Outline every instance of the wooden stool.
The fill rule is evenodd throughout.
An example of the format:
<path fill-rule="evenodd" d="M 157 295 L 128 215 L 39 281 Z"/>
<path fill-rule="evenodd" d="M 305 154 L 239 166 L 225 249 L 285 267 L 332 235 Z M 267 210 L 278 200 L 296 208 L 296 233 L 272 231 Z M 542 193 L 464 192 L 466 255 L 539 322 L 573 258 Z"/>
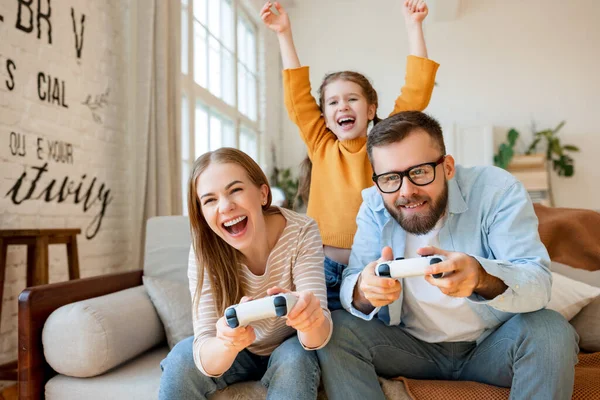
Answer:
<path fill-rule="evenodd" d="M 49 276 L 49 257 L 48 246 L 52 244 L 66 244 L 69 275 L 69 280 L 79 279 L 79 271 L 78 253 L 76 235 L 81 233 L 81 229 L 30 229 L 18 230 L 0 230 L 0 322 L 2 313 L 2 301 L 6 271 L 7 251 L 8 245 L 27 245 L 27 260 L 26 287 L 48 284 Z M 17 362 L 15 361 L 0 366 L 0 380 L 17 380 Z"/>

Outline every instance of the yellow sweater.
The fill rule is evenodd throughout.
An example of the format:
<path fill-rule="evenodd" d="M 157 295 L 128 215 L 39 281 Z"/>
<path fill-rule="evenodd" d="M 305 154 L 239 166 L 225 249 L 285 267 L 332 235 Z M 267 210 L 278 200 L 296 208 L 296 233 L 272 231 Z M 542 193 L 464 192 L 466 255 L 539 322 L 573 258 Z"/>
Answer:
<path fill-rule="evenodd" d="M 373 172 L 368 159 L 366 148 L 366 137 L 341 141 L 327 128 L 317 103 L 311 93 L 308 67 L 283 70 L 283 80 L 285 103 L 290 118 L 299 128 L 301 136 L 307 147 L 309 157 L 313 164 L 307 214 L 317 221 L 324 245 L 350 249 L 357 227 L 355 219 L 362 201 L 361 191 L 373 185 L 371 177 Z M 409 110 L 424 110 L 428 104 L 434 87 L 435 77 L 439 64 L 431 60 L 408 55 L 405 83 L 400 95 L 396 100 L 392 114 Z"/>

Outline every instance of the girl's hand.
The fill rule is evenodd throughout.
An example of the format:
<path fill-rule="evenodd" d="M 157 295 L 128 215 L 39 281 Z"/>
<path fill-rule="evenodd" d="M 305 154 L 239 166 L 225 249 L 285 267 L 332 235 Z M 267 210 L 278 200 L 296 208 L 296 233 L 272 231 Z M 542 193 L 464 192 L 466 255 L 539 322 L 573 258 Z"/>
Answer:
<path fill-rule="evenodd" d="M 279 2 L 272 3 L 267 1 L 261 10 L 260 15 L 263 22 L 269 29 L 277 33 L 283 33 L 289 31 L 291 26 L 289 18 L 287 13 L 280 4 Z M 278 11 L 278 15 L 274 14 L 270 9 L 274 5 L 277 11 Z"/>
<path fill-rule="evenodd" d="M 216 336 L 218 338 L 231 350 L 237 353 L 240 352 L 250 345 L 256 340 L 256 336 L 253 327 L 251 326 L 232 328 L 229 327 L 226 322 L 225 315 L 217 321 L 216 326 L 217 331 Z M 239 303 L 242 303 L 251 300 L 251 298 L 244 296 Z"/>
<path fill-rule="evenodd" d="M 308 291 L 302 291 L 300 292 L 290 292 L 299 298 L 297 302 L 287 316 L 287 320 L 286 324 L 300 332 L 306 333 L 321 326 L 325 319 L 324 313 L 319 301 L 313 293 Z M 282 289 L 278 287 L 271 288 L 266 292 L 270 295 L 281 293 L 290 293 L 289 290 Z"/>
<path fill-rule="evenodd" d="M 424 0 L 404 0 L 403 13 L 407 24 L 420 24 L 425 19 L 428 14 L 428 9 L 427 5 Z"/>

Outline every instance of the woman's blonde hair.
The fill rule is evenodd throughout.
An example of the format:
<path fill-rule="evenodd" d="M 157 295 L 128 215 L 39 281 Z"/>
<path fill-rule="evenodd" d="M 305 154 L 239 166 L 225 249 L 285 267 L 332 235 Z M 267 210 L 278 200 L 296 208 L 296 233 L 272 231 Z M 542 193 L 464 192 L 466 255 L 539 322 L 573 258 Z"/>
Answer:
<path fill-rule="evenodd" d="M 242 255 L 239 251 L 228 244 L 211 229 L 202 213 L 200 201 L 197 194 L 197 184 L 198 178 L 211 164 L 216 163 L 224 164 L 229 163 L 241 166 L 246 172 L 251 182 L 259 189 L 263 185 L 269 186 L 267 178 L 261 168 L 250 156 L 239 150 L 232 148 L 221 148 L 201 155 L 195 162 L 190 175 L 188 186 L 188 209 L 192 238 L 192 243 L 196 258 L 198 278 L 198 282 L 194 298 L 194 309 L 196 313 L 205 275 L 209 278 L 216 309 L 221 316 L 228 306 L 239 303 L 244 293 L 239 273 L 239 266 L 242 261 Z M 280 212 L 276 207 L 271 207 L 272 195 L 269 187 L 266 204 L 262 206 L 263 214 L 268 215 Z"/>

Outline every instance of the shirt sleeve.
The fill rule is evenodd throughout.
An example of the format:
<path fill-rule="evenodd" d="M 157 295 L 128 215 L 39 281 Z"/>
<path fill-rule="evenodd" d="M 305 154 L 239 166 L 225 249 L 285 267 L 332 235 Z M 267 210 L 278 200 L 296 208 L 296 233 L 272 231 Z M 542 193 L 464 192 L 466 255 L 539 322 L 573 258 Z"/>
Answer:
<path fill-rule="evenodd" d="M 336 139 L 335 135 L 327 128 L 319 106 L 314 98 L 311 94 L 311 88 L 308 67 L 299 67 L 301 68 L 287 69 L 283 71 L 284 101 L 290 120 L 296 124 L 300 130 L 300 134 L 307 147 L 309 157 L 312 159 L 314 153 L 319 146 L 329 141 L 333 143 Z"/>
<path fill-rule="evenodd" d="M 200 355 L 200 350 L 203 344 L 211 337 L 216 337 L 216 324 L 219 318 L 215 307 L 209 278 L 205 273 L 202 287 L 199 293 L 200 297 L 198 303 L 198 309 L 194 308 L 192 314 L 194 334 L 193 351 L 193 356 L 196 367 L 205 375 L 211 377 L 218 377 L 222 375 L 209 375 L 203 367 Z M 192 303 L 194 307 L 194 298 L 197 292 L 198 278 L 198 274 L 197 261 L 192 247 L 190 250 L 188 264 L 188 272 L 189 286 L 192 298 Z"/>
<path fill-rule="evenodd" d="M 371 320 L 380 309 L 382 307 L 377 307 L 369 314 L 364 314 L 353 306 L 353 296 L 355 287 L 360 274 L 366 265 L 380 258 L 381 252 L 381 229 L 377 223 L 372 210 L 363 202 L 357 215 L 357 229 L 353 243 L 348 268 L 344 269 L 342 283 L 340 293 L 340 300 L 343 307 L 353 315 L 366 320 Z"/>
<path fill-rule="evenodd" d="M 322 308 L 326 318 L 330 321 L 330 331 L 327 338 L 322 345 L 317 348 L 307 348 L 301 343 L 304 348 L 308 350 L 316 350 L 325 346 L 329 341 L 332 335 L 333 327 L 331 316 L 327 303 L 327 294 L 324 271 L 324 261 L 323 246 L 320 234 L 316 222 L 312 218 L 302 231 L 299 241 L 298 255 L 292 268 L 293 280 L 296 291 L 308 291 L 313 293 L 318 299 Z"/>
<path fill-rule="evenodd" d="M 407 63 L 405 80 L 405 84 L 401 89 L 401 93 L 395 102 L 394 108 L 391 115 L 404 111 L 421 111 L 428 107 L 435 84 L 435 79 L 439 64 L 429 59 L 410 55 L 407 58 Z"/>
<path fill-rule="evenodd" d="M 492 299 L 488 300 L 475 293 L 468 298 L 469 301 L 485 304 L 504 312 L 518 313 L 531 312 L 544 308 L 550 300 L 552 278 L 549 266 L 550 260 L 547 250 L 541 241 L 538 231 L 538 220 L 535 214 L 533 206 L 523 185 L 519 182 L 514 182 L 498 197 L 496 209 L 490 214 L 488 224 L 488 240 L 495 259 L 489 259 L 474 255 L 486 272 L 502 280 L 508 287 L 505 292 Z"/>

